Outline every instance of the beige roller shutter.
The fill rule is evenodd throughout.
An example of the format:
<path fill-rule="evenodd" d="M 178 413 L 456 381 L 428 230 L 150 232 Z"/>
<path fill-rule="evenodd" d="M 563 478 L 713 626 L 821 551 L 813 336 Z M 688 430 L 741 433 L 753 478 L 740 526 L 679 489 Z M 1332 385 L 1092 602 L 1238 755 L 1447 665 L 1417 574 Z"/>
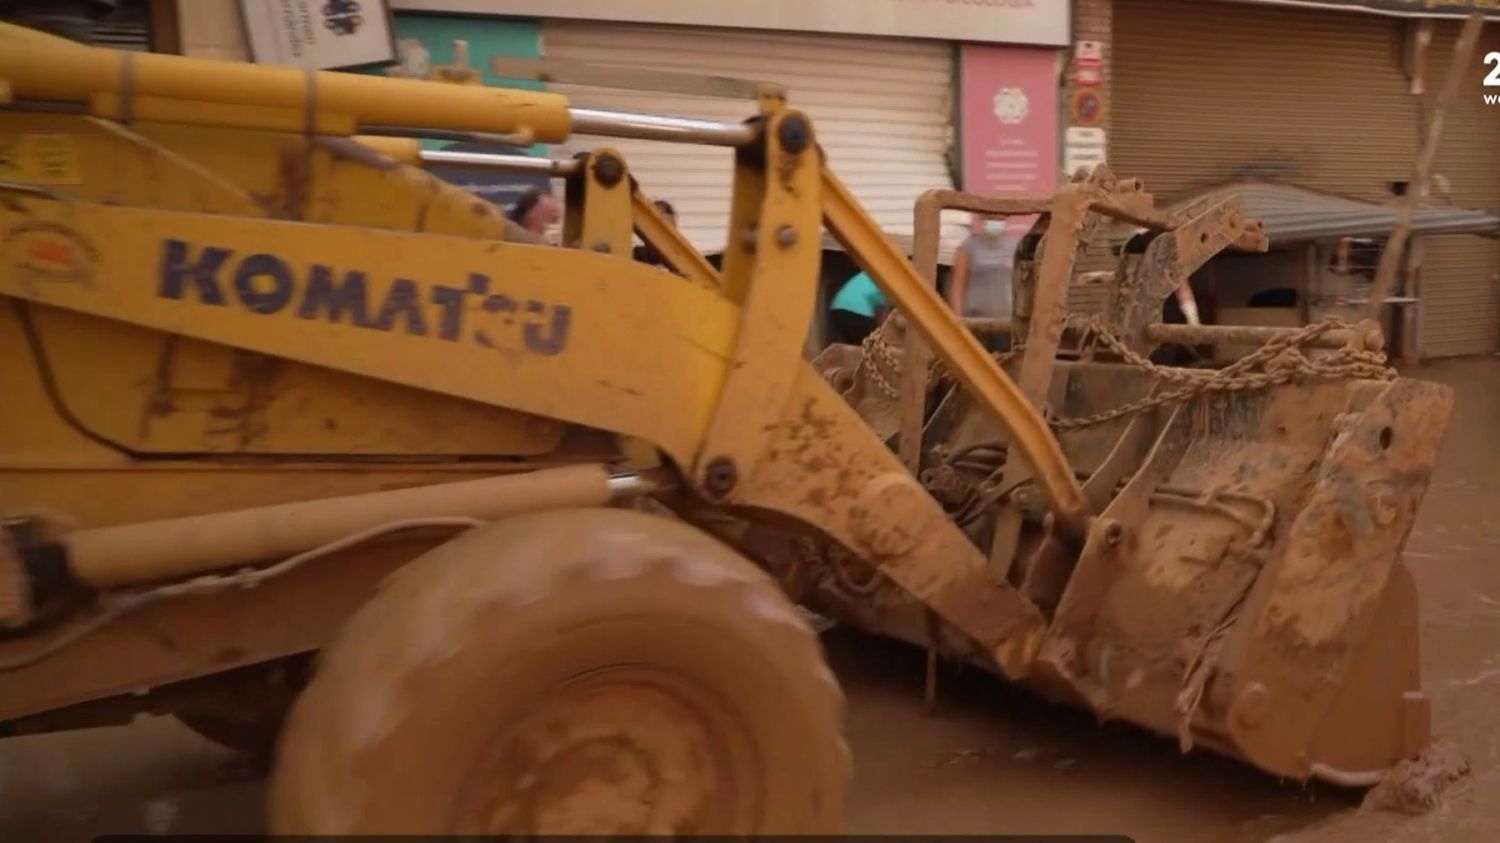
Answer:
<path fill-rule="evenodd" d="M 1457 235 L 1427 238 L 1420 285 L 1423 302 L 1421 352 L 1427 358 L 1500 351 L 1500 242 L 1475 236 Z M 1453 109 L 1448 113 L 1435 167 L 1434 201 L 1500 212 L 1500 107 L 1483 104 L 1482 72 L 1476 67 Z M 1459 24 L 1446 22 L 1439 24 L 1430 66 L 1440 76 L 1448 66 Z M 1500 26 L 1491 25 L 1482 37 L 1478 55 L 1500 50 Z"/>
<path fill-rule="evenodd" d="M 1500 348 L 1500 274 L 1500 242 L 1471 235 L 1447 235 L 1426 238 L 1421 291 L 1422 305 L 1421 354 L 1429 358 L 1492 352 Z"/>
<path fill-rule="evenodd" d="M 1378 16 L 1190 0 L 1114 0 L 1110 164 L 1118 175 L 1141 178 L 1163 206 L 1221 183 L 1249 178 L 1278 180 L 1373 201 L 1391 198 L 1389 182 L 1408 179 L 1416 150 L 1415 107 L 1400 65 L 1401 21 Z M 1104 305 L 1105 289 L 1083 288 L 1073 290 L 1070 305 L 1077 310 L 1097 310 Z M 1091 249 L 1082 263 L 1089 269 L 1114 268 L 1105 245 Z"/>
<path fill-rule="evenodd" d="M 1268 178 L 1380 203 L 1392 200 L 1391 183 L 1410 180 L 1418 143 L 1418 106 L 1402 67 L 1406 20 L 1380 16 L 1256 5 L 1213 4 L 1213 14 L 1204 14 L 1205 4 L 1183 0 L 1115 0 L 1115 58 L 1112 163 L 1119 174 L 1140 177 L 1161 200 L 1178 200 L 1213 184 L 1244 178 Z M 1423 300 L 1422 354 L 1429 357 L 1495 351 L 1500 345 L 1500 244 L 1474 236 L 1457 235 L 1427 238 L 1420 293 Z M 1437 164 L 1436 203 L 1500 211 L 1500 110 L 1480 102 L 1480 74 L 1476 69 L 1471 88 L 1448 119 Z M 1440 21 L 1429 65 L 1428 90 L 1438 90 L 1459 25 Z M 1500 49 L 1500 31 L 1491 27 L 1480 52 Z"/>
<path fill-rule="evenodd" d="M 953 69 L 952 46 L 942 42 L 625 25 L 580 21 L 545 21 L 541 32 L 545 58 L 772 81 L 788 86 L 791 104 L 808 112 L 833 167 L 886 231 L 910 236 L 913 202 L 924 189 L 952 186 L 947 166 Z M 724 248 L 732 178 L 731 153 L 725 149 L 645 141 L 586 138 L 574 143 L 579 147 L 613 145 L 623 153 L 648 196 L 670 200 L 678 210 L 684 232 L 697 247 L 711 253 Z M 554 85 L 552 89 L 569 95 L 578 106 L 738 121 L 754 113 L 754 103 L 692 96 Z"/>
<path fill-rule="evenodd" d="M 1119 174 L 1141 178 L 1160 199 L 1176 200 L 1209 185 L 1245 178 L 1269 178 L 1377 202 L 1391 197 L 1389 182 L 1409 179 L 1416 149 L 1416 110 L 1401 66 L 1403 20 L 1375 15 L 1179 0 L 1115 0 L 1111 163 Z"/>
<path fill-rule="evenodd" d="M 183 55 L 234 61 L 250 61 L 250 56 L 244 26 L 236 0 L 178 0 L 179 30 Z"/>

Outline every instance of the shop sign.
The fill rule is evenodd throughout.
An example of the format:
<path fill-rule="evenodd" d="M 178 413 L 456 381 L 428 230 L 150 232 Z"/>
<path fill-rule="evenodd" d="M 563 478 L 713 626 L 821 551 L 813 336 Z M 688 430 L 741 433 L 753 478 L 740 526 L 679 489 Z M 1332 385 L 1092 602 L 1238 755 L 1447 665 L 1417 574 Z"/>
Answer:
<path fill-rule="evenodd" d="M 257 63 L 288 66 L 304 69 L 346 69 L 395 62 L 396 54 L 391 14 L 386 0 L 239 0 L 252 59 Z"/>
<path fill-rule="evenodd" d="M 1058 95 L 1056 54 L 1048 50 L 972 45 L 963 45 L 960 56 L 962 108 L 963 187 L 966 191 L 1001 197 L 1047 196 L 1056 188 L 1057 177 Z"/>
<path fill-rule="evenodd" d="M 1080 41 L 1075 45 L 1072 75 L 1073 84 L 1080 86 L 1097 86 L 1102 84 L 1103 60 L 1102 45 L 1097 41 Z"/>
<path fill-rule="evenodd" d="M 1097 90 L 1090 89 L 1078 90 L 1072 97 L 1070 104 L 1070 124 L 1077 126 L 1093 126 L 1098 124 L 1102 118 L 1103 107 L 1102 98 Z"/>
<path fill-rule="evenodd" d="M 1082 170 L 1090 173 L 1097 166 L 1106 162 L 1107 139 L 1105 130 L 1098 128 L 1074 126 L 1067 129 L 1064 136 L 1064 170 L 1070 177 Z"/>
<path fill-rule="evenodd" d="M 756 0 L 752 2 L 710 2 L 695 0 L 509 0 L 393 0 L 399 10 L 529 17 L 582 19 L 636 23 L 846 34 L 1065 47 L 1069 41 L 1071 3 L 1066 0 Z"/>

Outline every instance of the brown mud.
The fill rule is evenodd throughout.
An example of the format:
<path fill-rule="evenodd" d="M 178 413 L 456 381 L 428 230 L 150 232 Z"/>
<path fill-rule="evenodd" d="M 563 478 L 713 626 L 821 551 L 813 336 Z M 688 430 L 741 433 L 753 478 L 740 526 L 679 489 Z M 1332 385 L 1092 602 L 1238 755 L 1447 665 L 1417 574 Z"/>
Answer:
<path fill-rule="evenodd" d="M 1099 725 L 1088 713 L 1050 704 L 972 669 L 944 668 L 939 688 L 939 708 L 931 718 L 922 713 L 923 654 L 912 648 L 836 629 L 824 635 L 829 657 L 849 696 L 848 729 L 856 770 L 847 811 L 849 831 L 867 833 L 1119 833 L 1141 841 L 1264 841 L 1283 843 L 1353 843 L 1357 841 L 1492 841 L 1500 835 L 1500 705 L 1500 497 L 1500 360 L 1478 359 L 1429 365 L 1411 374 L 1453 385 L 1458 395 L 1455 415 L 1407 552 L 1421 599 L 1424 683 L 1433 703 L 1435 736 L 1461 751 L 1473 769 L 1422 816 L 1361 807 L 1361 793 L 1278 781 L 1241 764 L 1202 751 L 1180 756 L 1174 742 L 1119 724 Z M 145 718 L 130 726 L 0 741 L 0 840 L 82 841 L 109 832 L 254 832 L 262 830 L 264 783 L 258 771 L 167 718 Z"/>

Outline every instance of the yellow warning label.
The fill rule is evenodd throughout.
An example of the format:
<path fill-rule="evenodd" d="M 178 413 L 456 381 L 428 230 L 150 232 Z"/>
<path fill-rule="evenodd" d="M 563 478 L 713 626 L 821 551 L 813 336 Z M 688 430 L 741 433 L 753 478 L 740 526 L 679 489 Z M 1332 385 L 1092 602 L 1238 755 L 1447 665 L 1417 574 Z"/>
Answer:
<path fill-rule="evenodd" d="M 45 185 L 74 185 L 82 182 L 79 143 L 73 135 L 55 132 L 23 132 L 0 136 L 0 180 Z"/>

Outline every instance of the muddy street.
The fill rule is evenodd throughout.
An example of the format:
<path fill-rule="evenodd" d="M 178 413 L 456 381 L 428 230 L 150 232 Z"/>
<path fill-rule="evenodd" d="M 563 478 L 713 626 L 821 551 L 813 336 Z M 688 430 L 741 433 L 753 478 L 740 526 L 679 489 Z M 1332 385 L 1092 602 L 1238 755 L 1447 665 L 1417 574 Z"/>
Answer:
<path fill-rule="evenodd" d="M 1500 423 L 1500 360 L 1474 359 L 1430 365 L 1413 374 L 1453 385 L 1459 405 L 1432 486 L 1406 552 L 1421 591 L 1425 688 L 1433 700 L 1436 735 L 1463 748 L 1475 773 L 1430 815 L 1414 818 L 1358 811 L 1358 793 L 1274 781 L 1245 766 L 1204 753 L 1180 757 L 1174 744 L 1121 725 L 1099 726 L 1084 712 L 1048 705 L 973 670 L 944 669 L 936 716 L 921 713 L 922 653 L 835 629 L 825 636 L 828 654 L 849 696 L 848 727 L 857 770 L 848 808 L 848 830 L 865 833 L 1091 832 L 1124 833 L 1139 841 L 1213 840 L 1222 841 L 1488 840 L 1500 833 L 1500 805 L 1484 806 L 1477 794 L 1493 792 L 1500 769 L 1500 711 L 1492 703 L 1500 677 L 1500 569 L 1492 563 L 1500 549 L 1500 493 L 1492 482 L 1500 463 L 1493 432 Z M 253 832 L 261 829 L 262 773 L 165 718 L 143 718 L 130 726 L 0 741 L 0 839 L 82 841 L 104 832 Z"/>

